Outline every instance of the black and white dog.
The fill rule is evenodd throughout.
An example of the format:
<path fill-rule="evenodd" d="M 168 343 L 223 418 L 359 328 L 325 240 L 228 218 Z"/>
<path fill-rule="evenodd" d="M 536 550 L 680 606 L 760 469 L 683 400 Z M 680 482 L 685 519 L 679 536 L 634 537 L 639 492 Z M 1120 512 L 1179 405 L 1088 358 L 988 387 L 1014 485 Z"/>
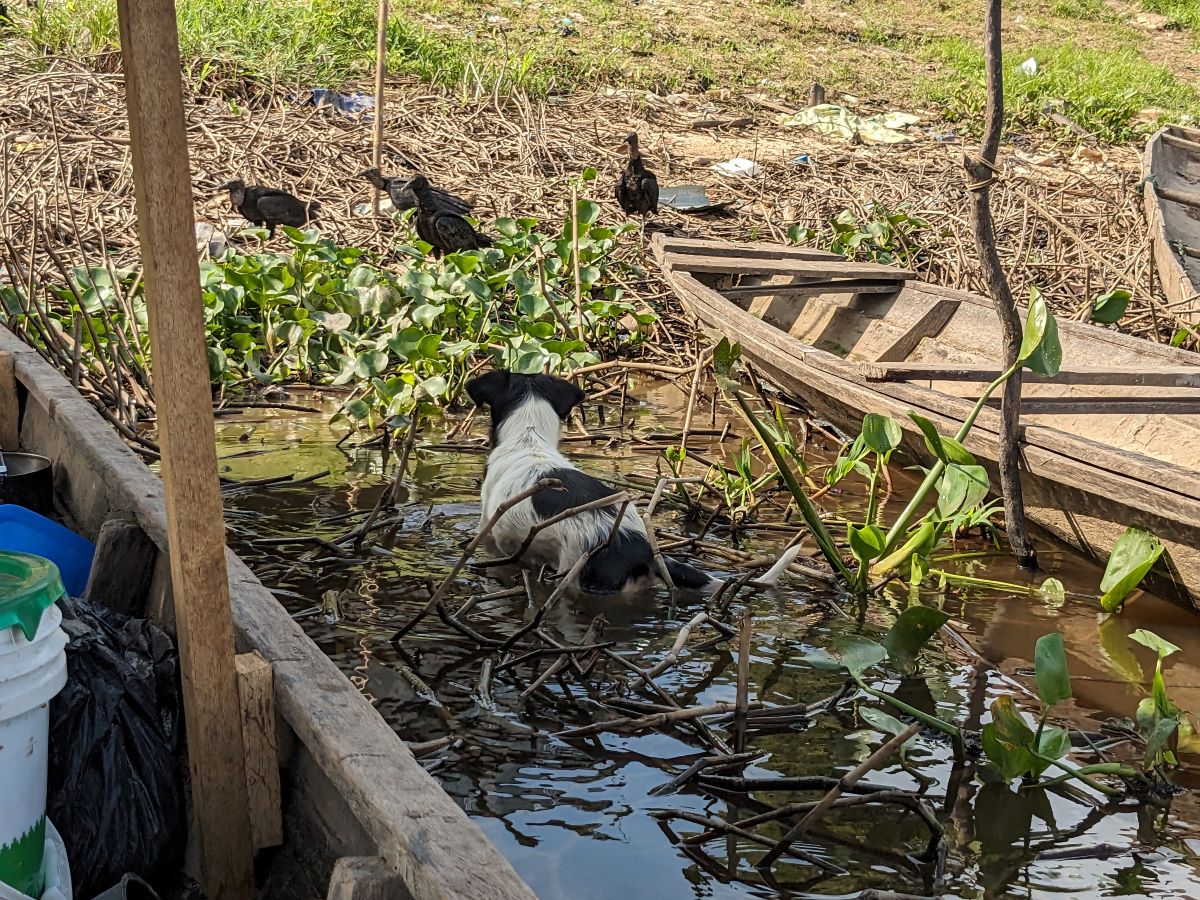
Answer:
<path fill-rule="evenodd" d="M 613 495 L 613 488 L 574 467 L 558 450 L 562 423 L 585 396 L 578 387 L 559 377 L 494 371 L 467 382 L 466 390 L 476 405 L 490 407 L 492 444 L 483 485 L 481 524 L 488 521 L 500 505 L 534 485 L 541 478 L 553 478 L 562 483 L 563 490 L 545 489 L 513 506 L 497 523 L 490 536 L 500 553 L 509 555 L 520 549 L 533 525 L 569 509 Z M 651 548 L 643 522 L 629 506 L 611 542 L 593 556 L 580 573 L 579 584 L 585 592 L 602 594 L 635 591 L 649 587 L 657 580 Z M 619 507 L 615 505 L 574 515 L 539 532 L 526 554 L 525 561 L 553 565 L 561 575 L 566 572 L 585 554 L 609 539 Z M 720 582 L 688 564 L 665 557 L 665 565 L 676 587 L 700 591 Z M 797 546 L 785 552 L 779 561 L 757 581 L 772 584 L 800 550 Z"/>

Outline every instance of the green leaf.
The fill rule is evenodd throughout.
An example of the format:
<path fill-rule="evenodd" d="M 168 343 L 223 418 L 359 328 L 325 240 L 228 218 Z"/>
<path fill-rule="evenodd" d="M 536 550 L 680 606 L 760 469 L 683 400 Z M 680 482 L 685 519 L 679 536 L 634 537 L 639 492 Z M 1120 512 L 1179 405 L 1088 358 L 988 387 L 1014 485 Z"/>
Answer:
<path fill-rule="evenodd" d="M 1163 551 L 1163 546 L 1156 536 L 1145 530 L 1130 526 L 1115 543 L 1100 586 L 1103 593 L 1100 599 L 1101 607 L 1109 613 L 1118 609 L 1151 569 Z"/>
<path fill-rule="evenodd" d="M 866 670 L 880 663 L 887 657 L 887 653 L 881 645 L 860 635 L 847 634 L 838 637 L 828 650 L 820 650 L 805 657 L 808 662 L 820 668 L 844 668 L 854 676 L 859 676 Z"/>
<path fill-rule="evenodd" d="M 1045 727 L 1038 739 L 1037 749 L 1040 754 L 1054 760 L 1060 759 L 1067 755 L 1071 747 L 1069 733 L 1066 729 L 1055 727 Z"/>
<path fill-rule="evenodd" d="M 388 356 L 385 352 L 377 350 L 368 350 L 359 355 L 355 362 L 354 372 L 362 379 L 366 379 L 374 375 L 380 375 L 387 369 L 389 360 Z"/>
<path fill-rule="evenodd" d="M 880 456 L 886 455 L 899 446 L 902 438 L 902 433 L 900 425 L 889 417 L 874 413 L 867 413 L 863 419 L 862 434 L 868 448 Z"/>
<path fill-rule="evenodd" d="M 1024 365 L 1032 371 L 1043 376 L 1052 377 L 1058 374 L 1062 363 L 1062 350 L 1055 318 L 1048 312 L 1042 343 L 1029 357 L 1024 360 Z"/>
<path fill-rule="evenodd" d="M 1094 302 L 1091 315 L 1091 321 L 1101 324 L 1114 324 L 1124 316 L 1132 296 L 1130 291 L 1122 289 L 1115 289 L 1097 297 Z"/>
<path fill-rule="evenodd" d="M 1037 591 L 1051 608 L 1058 608 L 1064 603 L 1066 598 L 1065 589 L 1062 583 L 1058 579 L 1051 577 L 1047 577 Z"/>
<path fill-rule="evenodd" d="M 1179 720 L 1172 717 L 1164 717 L 1158 719 L 1151 730 L 1144 738 L 1146 743 L 1145 754 L 1148 761 L 1154 762 L 1179 726 Z"/>
<path fill-rule="evenodd" d="M 1005 737 L 995 723 L 988 723 L 982 727 L 981 739 L 984 751 L 988 759 L 999 768 L 1006 783 L 1029 772 L 1036 760 L 1026 747 Z"/>
<path fill-rule="evenodd" d="M 994 700 L 991 706 L 992 717 L 1002 737 L 1022 746 L 1032 746 L 1034 735 L 1033 731 L 1026 722 L 1011 696 L 1004 695 Z"/>
<path fill-rule="evenodd" d="M 419 382 L 419 387 L 426 393 L 429 398 L 436 400 L 440 399 L 447 395 L 448 391 L 448 385 L 446 379 L 441 376 L 433 376 Z"/>
<path fill-rule="evenodd" d="M 345 405 L 346 410 L 357 420 L 363 420 L 368 418 L 370 414 L 370 406 L 363 399 L 355 399 L 347 402 Z"/>
<path fill-rule="evenodd" d="M 1022 343 L 1018 355 L 1018 360 L 1024 362 L 1041 346 L 1047 325 L 1048 309 L 1040 292 L 1035 288 L 1031 288 L 1031 299 L 1028 312 L 1024 326 Z"/>
<path fill-rule="evenodd" d="M 1035 646 L 1035 675 L 1037 690 L 1040 698 L 1048 707 L 1072 696 L 1072 692 L 1064 643 L 1060 633 L 1053 632 L 1040 637 Z"/>
<path fill-rule="evenodd" d="M 977 460 L 954 438 L 940 434 L 930 420 L 911 411 L 908 416 L 921 430 L 930 453 L 944 463 L 954 462 L 964 465 L 974 465 Z"/>
<path fill-rule="evenodd" d="M 990 488 L 986 471 L 981 466 L 950 463 L 947 467 L 937 486 L 938 494 L 937 510 L 941 516 L 950 517 L 963 510 L 973 508 L 986 498 Z"/>
<path fill-rule="evenodd" d="M 724 336 L 719 343 L 714 347 L 712 357 L 712 365 L 717 375 L 727 379 L 732 377 L 733 367 L 741 355 L 742 349 L 740 343 L 732 343 Z"/>
<path fill-rule="evenodd" d="M 848 526 L 848 532 L 851 549 L 856 558 L 864 565 L 869 565 L 870 561 L 882 555 L 886 545 L 886 535 L 878 526 L 868 524 L 858 528 L 852 525 Z"/>
<path fill-rule="evenodd" d="M 1181 648 L 1151 632 L 1145 629 L 1138 629 L 1128 636 L 1131 640 L 1156 652 L 1158 659 L 1165 659 L 1175 653 L 1180 652 Z"/>
<path fill-rule="evenodd" d="M 891 659 L 902 669 L 909 670 L 915 667 L 917 655 L 929 640 L 951 617 L 948 613 L 931 607 L 921 606 L 910 606 L 902 612 L 885 637 L 883 645 Z"/>
<path fill-rule="evenodd" d="M 894 736 L 898 736 L 906 731 L 908 726 L 895 717 L 877 708 L 860 705 L 857 708 L 858 715 L 867 725 L 876 730 Z M 914 743 L 916 739 L 916 734 L 903 743 L 900 748 L 900 754 L 902 759 L 906 752 Z"/>

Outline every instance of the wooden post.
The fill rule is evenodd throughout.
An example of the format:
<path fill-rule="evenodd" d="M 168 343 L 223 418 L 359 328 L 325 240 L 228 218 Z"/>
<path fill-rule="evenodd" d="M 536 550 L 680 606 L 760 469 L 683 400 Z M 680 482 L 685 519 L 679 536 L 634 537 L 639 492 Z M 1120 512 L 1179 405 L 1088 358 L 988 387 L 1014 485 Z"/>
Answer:
<path fill-rule="evenodd" d="M 377 27 L 377 44 L 375 90 L 375 102 L 372 164 L 374 168 L 382 170 L 383 121 L 384 113 L 384 90 L 386 71 L 387 28 L 389 13 L 389 0 L 379 0 Z M 373 213 L 377 216 L 380 210 L 380 192 L 376 190 L 373 194 Z"/>
<path fill-rule="evenodd" d="M 225 558 L 224 537 L 197 255 L 194 240 L 194 210 L 184 113 L 175 5 L 173 0 L 117 0 L 132 152 L 137 220 L 148 308 L 174 601 L 180 654 L 194 818 L 205 892 L 211 900 L 241 900 L 254 894 L 251 836 L 234 656 L 234 640 Z"/>
<path fill-rule="evenodd" d="M 248 786 L 252 837 L 255 850 L 283 844 L 283 833 L 273 672 L 270 663 L 257 651 L 237 655 L 235 660 L 237 673 Z"/>
<path fill-rule="evenodd" d="M 985 58 L 987 82 L 987 112 L 982 145 L 978 156 L 965 155 L 964 162 L 971 199 L 973 231 L 984 275 L 1001 324 L 1004 340 L 1004 368 L 1015 362 L 1022 342 L 1022 325 L 995 244 L 994 227 L 990 209 L 990 188 L 997 175 L 996 163 L 1003 125 L 1004 104 L 1001 47 L 1001 0 L 988 0 L 985 19 Z M 1018 465 L 1020 457 L 1019 430 L 1022 374 L 1019 369 L 1004 385 L 1001 415 L 1002 425 L 998 463 L 1009 542 L 1020 566 L 1034 569 L 1037 564 L 1035 550 L 1029 536 Z"/>

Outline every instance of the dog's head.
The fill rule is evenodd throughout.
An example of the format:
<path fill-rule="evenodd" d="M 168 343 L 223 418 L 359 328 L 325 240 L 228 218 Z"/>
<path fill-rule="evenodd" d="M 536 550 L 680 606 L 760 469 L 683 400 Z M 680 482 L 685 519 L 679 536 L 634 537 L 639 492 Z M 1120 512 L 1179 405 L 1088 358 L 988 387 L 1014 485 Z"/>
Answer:
<path fill-rule="evenodd" d="M 561 421 L 565 421 L 571 410 L 583 400 L 585 395 L 582 390 L 570 382 L 558 377 L 542 374 L 531 375 L 496 370 L 473 379 L 466 384 L 467 393 L 477 406 L 489 406 L 494 444 L 497 430 L 509 416 L 531 398 L 538 398 L 548 403 Z"/>

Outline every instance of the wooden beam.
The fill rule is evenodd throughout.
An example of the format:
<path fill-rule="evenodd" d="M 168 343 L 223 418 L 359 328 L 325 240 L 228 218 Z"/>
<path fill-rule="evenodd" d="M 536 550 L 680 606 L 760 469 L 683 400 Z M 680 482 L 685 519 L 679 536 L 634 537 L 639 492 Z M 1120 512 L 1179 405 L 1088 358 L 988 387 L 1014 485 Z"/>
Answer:
<path fill-rule="evenodd" d="M 1174 135 L 1168 132 L 1164 132 L 1161 136 L 1162 142 L 1168 145 L 1194 153 L 1192 154 L 1200 155 L 1200 141 L 1190 139 Z"/>
<path fill-rule="evenodd" d="M 330 879 L 327 900 L 393 900 L 410 895 L 398 873 L 380 857 L 341 857 L 336 862 Z"/>
<path fill-rule="evenodd" d="M 747 258 L 676 254 L 669 253 L 664 256 L 664 264 L 681 271 L 690 272 L 728 274 L 790 274 L 829 278 L 852 277 L 888 279 L 901 281 L 915 278 L 914 272 L 880 264 L 854 262 L 838 258 L 832 259 L 751 259 Z"/>
<path fill-rule="evenodd" d="M 274 697 L 274 677 L 270 663 L 257 651 L 240 654 L 235 658 L 250 809 L 250 820 L 254 849 L 278 846 L 283 843 L 283 833 L 277 731 Z"/>
<path fill-rule="evenodd" d="M 378 0 L 376 63 L 375 84 L 375 101 L 372 164 L 375 169 L 382 170 L 383 127 L 384 113 L 384 90 L 386 74 L 387 25 L 389 16 L 389 0 Z M 380 209 L 380 191 L 372 191 L 373 199 L 373 213 L 378 216 Z"/>
<path fill-rule="evenodd" d="M 799 284 L 782 284 L 740 285 L 733 287 L 720 289 L 720 293 L 729 298 L 769 295 L 785 295 L 791 297 L 815 296 L 822 294 L 851 293 L 875 294 L 880 293 L 895 293 L 903 289 L 903 282 L 893 280 L 847 279 L 827 279 Z"/>
<path fill-rule="evenodd" d="M 100 604 L 126 615 L 141 617 L 144 613 L 159 550 L 140 525 L 133 521 L 111 518 L 101 526 L 96 542 L 96 549 L 84 596 L 89 601 Z"/>
<path fill-rule="evenodd" d="M 845 260 L 841 255 L 830 252 L 766 242 L 737 243 L 695 238 L 689 238 L 659 234 L 653 240 L 664 253 L 718 257 L 732 257 L 762 259 Z"/>
<path fill-rule="evenodd" d="M 1047 379 L 1029 371 L 1026 376 L 1031 383 L 1186 388 L 1200 388 L 1200 366 L 1149 366 L 1145 367 L 1064 367 L 1053 377 Z M 898 382 L 907 381 L 935 381 L 989 383 L 1001 375 L 998 366 L 985 364 L 907 363 L 877 363 L 866 362 L 858 364 L 861 374 L 868 381 Z"/>
<path fill-rule="evenodd" d="M 1155 192 L 1162 199 L 1191 208 L 1195 208 L 1200 207 L 1200 193 L 1177 191 L 1173 189 L 1155 185 Z"/>
<path fill-rule="evenodd" d="M 15 451 L 19 448 L 19 410 L 15 371 L 15 360 L 10 352 L 0 352 L 0 450 Z"/>
<path fill-rule="evenodd" d="M 959 301 L 942 297 L 938 297 L 932 301 L 911 326 L 889 346 L 880 351 L 876 358 L 880 362 L 887 362 L 904 360 L 924 338 L 936 335 L 946 326 L 959 307 Z"/>
<path fill-rule="evenodd" d="M 198 839 L 203 887 L 210 900 L 240 900 L 254 895 L 250 822 L 234 657 L 234 640 L 229 594 L 198 263 L 194 239 L 194 210 L 184 113 L 176 14 L 173 0 L 117 0 L 130 131 L 137 220 L 149 320 L 173 593 L 179 645 L 194 821 Z"/>
<path fill-rule="evenodd" d="M 1065 415 L 1190 415 L 1200 414 L 1200 395 L 1190 397 L 1128 396 L 1120 397 L 1067 395 L 1069 396 L 1029 397 L 1023 401 L 1023 413 L 1030 415 L 1042 414 Z M 994 408 L 998 402 L 996 398 L 990 398 L 987 405 Z"/>

